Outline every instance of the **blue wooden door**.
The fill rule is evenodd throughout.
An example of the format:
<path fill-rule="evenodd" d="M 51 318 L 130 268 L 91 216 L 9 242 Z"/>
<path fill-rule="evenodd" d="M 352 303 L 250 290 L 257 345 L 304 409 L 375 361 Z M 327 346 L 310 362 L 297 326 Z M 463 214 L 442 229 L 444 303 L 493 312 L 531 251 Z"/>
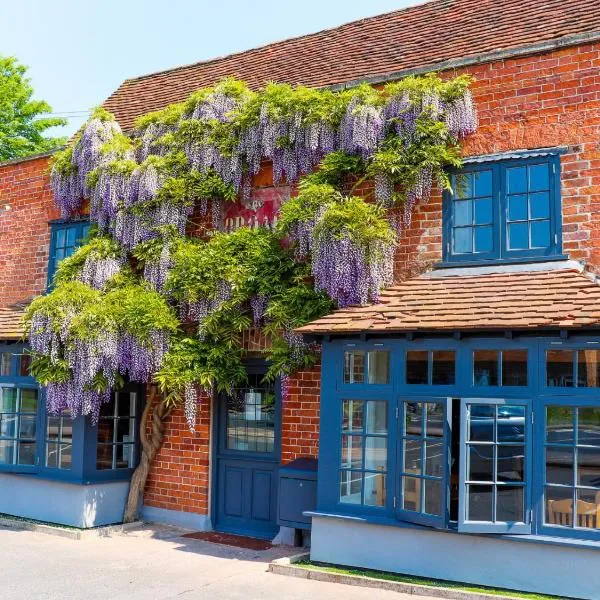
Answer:
<path fill-rule="evenodd" d="M 217 438 L 215 468 L 215 494 L 213 501 L 215 520 L 215 530 L 271 539 L 278 531 L 277 514 L 278 471 L 280 459 L 280 399 L 279 386 L 262 383 L 264 369 L 255 369 L 248 374 L 248 384 L 229 393 L 219 396 L 216 428 Z"/>

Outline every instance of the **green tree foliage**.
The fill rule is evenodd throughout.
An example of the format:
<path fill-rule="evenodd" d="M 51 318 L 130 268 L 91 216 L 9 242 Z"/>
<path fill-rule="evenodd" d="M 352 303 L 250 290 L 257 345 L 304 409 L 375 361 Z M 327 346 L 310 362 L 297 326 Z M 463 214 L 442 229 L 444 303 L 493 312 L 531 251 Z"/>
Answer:
<path fill-rule="evenodd" d="M 51 112 L 51 107 L 44 101 L 32 99 L 33 89 L 26 75 L 27 68 L 19 63 L 15 57 L 5 57 L 0 54 L 0 161 L 8 160 L 48 151 L 61 146 L 65 143 L 65 138 L 57 138 L 45 137 L 44 133 L 50 128 L 67 124 L 64 119 L 46 117 L 40 117 Z"/>

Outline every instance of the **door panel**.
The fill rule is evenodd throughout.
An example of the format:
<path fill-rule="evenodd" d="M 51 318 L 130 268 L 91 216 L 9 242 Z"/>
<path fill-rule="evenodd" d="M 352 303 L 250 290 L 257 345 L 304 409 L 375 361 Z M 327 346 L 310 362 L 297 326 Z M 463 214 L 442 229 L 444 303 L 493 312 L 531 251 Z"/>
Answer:
<path fill-rule="evenodd" d="M 243 513 L 243 504 L 242 499 L 244 494 L 243 489 L 244 470 L 236 467 L 224 465 L 224 475 L 223 479 L 224 485 L 223 495 L 224 505 L 224 515 L 230 517 L 242 517 Z"/>

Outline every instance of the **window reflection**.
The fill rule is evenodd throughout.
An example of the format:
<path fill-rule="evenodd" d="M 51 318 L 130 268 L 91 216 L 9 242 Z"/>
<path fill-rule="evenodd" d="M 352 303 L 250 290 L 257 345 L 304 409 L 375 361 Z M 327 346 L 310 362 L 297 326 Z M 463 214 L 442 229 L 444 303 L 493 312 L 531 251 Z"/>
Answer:
<path fill-rule="evenodd" d="M 388 384 L 390 380 L 390 355 L 389 351 L 381 350 L 372 350 L 368 351 L 358 350 L 344 352 L 344 383 L 349 384 L 365 384 L 363 383 L 383 385 Z"/>

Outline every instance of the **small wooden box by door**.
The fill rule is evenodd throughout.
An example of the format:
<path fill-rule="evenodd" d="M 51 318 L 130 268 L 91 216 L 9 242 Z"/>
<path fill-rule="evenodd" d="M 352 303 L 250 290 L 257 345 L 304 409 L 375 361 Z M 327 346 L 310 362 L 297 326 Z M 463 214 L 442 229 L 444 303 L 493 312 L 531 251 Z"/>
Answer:
<path fill-rule="evenodd" d="M 278 522 L 280 526 L 307 530 L 311 528 L 311 518 L 303 515 L 304 511 L 311 511 L 316 510 L 317 460 L 309 457 L 297 459 L 280 468 L 279 475 L 279 495 Z"/>

